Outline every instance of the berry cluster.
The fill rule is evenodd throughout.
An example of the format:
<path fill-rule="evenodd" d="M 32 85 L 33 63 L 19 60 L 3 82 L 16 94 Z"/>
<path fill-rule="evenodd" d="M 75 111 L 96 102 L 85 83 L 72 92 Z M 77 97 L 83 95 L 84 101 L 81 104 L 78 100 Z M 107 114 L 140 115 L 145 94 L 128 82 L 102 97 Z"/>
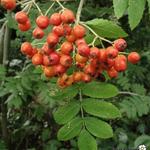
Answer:
<path fill-rule="evenodd" d="M 42 15 L 37 17 L 36 22 L 37 27 L 33 31 L 33 37 L 36 39 L 42 39 L 45 34 L 45 30 L 49 25 L 53 26 L 51 32 L 46 35 L 46 40 L 43 44 L 41 48 L 34 47 L 28 42 L 24 42 L 21 47 L 21 52 L 31 58 L 34 65 L 41 65 L 44 73 L 46 77 L 50 78 L 54 77 L 58 77 L 57 82 L 59 86 L 63 88 L 71 85 L 74 83 L 82 81 L 85 82 L 89 82 L 93 79 L 99 78 L 105 70 L 110 78 L 116 78 L 119 72 L 124 72 L 127 68 L 127 60 L 131 63 L 136 64 L 140 59 L 139 54 L 135 52 L 131 52 L 127 58 L 122 51 L 126 49 L 127 45 L 126 41 L 120 38 L 114 41 L 112 45 L 106 48 L 100 48 L 93 46 L 92 47 L 87 44 L 84 38 L 86 34 L 86 30 L 84 26 L 79 24 L 72 24 L 75 22 L 75 18 L 74 13 L 70 10 L 66 9 L 59 13 L 53 13 L 49 19 L 47 16 Z M 18 26 L 21 31 L 25 31 L 29 30 L 31 26 L 30 21 L 26 13 L 21 11 L 21 12 L 16 13 L 15 18 L 18 23 Z M 73 68 L 72 74 L 68 73 L 68 68 Z"/>

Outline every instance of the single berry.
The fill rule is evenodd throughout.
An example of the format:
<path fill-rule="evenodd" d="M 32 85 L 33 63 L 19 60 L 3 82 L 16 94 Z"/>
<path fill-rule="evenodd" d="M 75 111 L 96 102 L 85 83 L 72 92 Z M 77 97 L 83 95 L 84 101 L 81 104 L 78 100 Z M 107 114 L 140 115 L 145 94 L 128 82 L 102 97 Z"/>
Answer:
<path fill-rule="evenodd" d="M 140 60 L 140 55 L 136 52 L 131 52 L 128 56 L 128 60 L 130 63 L 135 64 L 139 62 Z"/>
<path fill-rule="evenodd" d="M 59 13 L 55 13 L 51 15 L 49 22 L 51 25 L 55 25 L 56 26 L 60 25 L 62 21 L 61 22 L 61 17 Z"/>
<path fill-rule="evenodd" d="M 48 46 L 48 43 L 45 43 L 41 49 L 44 53 L 44 54 L 49 55 L 55 50 L 51 48 Z"/>
<path fill-rule="evenodd" d="M 43 55 L 40 53 L 35 54 L 32 58 L 32 63 L 35 65 L 42 65 L 43 63 Z"/>
<path fill-rule="evenodd" d="M 41 28 L 37 27 L 33 30 L 33 37 L 36 39 L 42 39 L 44 36 L 44 32 Z"/>
<path fill-rule="evenodd" d="M 70 10 L 67 9 L 63 11 L 61 15 L 61 19 L 63 23 L 71 23 L 75 21 L 75 17 L 73 12 Z"/>
<path fill-rule="evenodd" d="M 72 60 L 71 56 L 67 55 L 62 55 L 60 58 L 60 64 L 66 67 L 70 67 L 72 64 Z"/>
<path fill-rule="evenodd" d="M 58 35 L 55 34 L 55 33 L 52 33 L 48 34 L 47 38 L 47 42 L 51 48 L 52 47 L 54 46 L 59 42 L 59 38 Z"/>
<path fill-rule="evenodd" d="M 21 51 L 23 54 L 30 55 L 32 54 L 32 48 L 33 50 L 31 43 L 27 42 L 23 42 L 25 43 L 22 43 L 21 47 Z"/>
<path fill-rule="evenodd" d="M 82 64 L 87 62 L 88 58 L 80 55 L 78 52 L 75 57 L 76 62 L 81 63 L 82 63 Z"/>
<path fill-rule="evenodd" d="M 121 39 L 118 39 L 114 41 L 114 46 L 113 44 L 114 48 L 115 48 L 119 51 L 124 51 L 125 50 L 127 46 L 127 42 L 123 39 L 119 38 Z"/>
<path fill-rule="evenodd" d="M 49 23 L 49 18 L 46 16 L 38 16 L 36 20 L 36 23 L 38 27 L 42 29 L 46 29 L 48 27 Z"/>
<path fill-rule="evenodd" d="M 91 48 L 90 49 L 90 57 L 93 58 L 98 58 L 99 56 L 100 51 L 99 50 L 97 47 L 93 47 Z"/>
<path fill-rule="evenodd" d="M 64 35 L 64 29 L 62 25 L 58 25 L 60 26 L 54 26 L 52 30 L 52 32 L 59 36 L 60 37 Z"/>
<path fill-rule="evenodd" d="M 22 11 L 20 11 L 16 13 L 15 16 L 15 20 L 20 24 L 24 24 L 28 21 L 28 17 L 26 13 Z"/>
<path fill-rule="evenodd" d="M 90 55 L 90 49 L 88 45 L 86 44 L 80 44 L 77 48 L 78 53 L 82 56 L 87 57 Z"/>
<path fill-rule="evenodd" d="M 107 58 L 114 58 L 118 56 L 118 50 L 115 48 L 111 46 L 107 48 L 106 51 Z"/>
<path fill-rule="evenodd" d="M 23 32 L 27 31 L 31 28 L 31 24 L 29 18 L 25 24 L 18 24 L 18 28 Z"/>
<path fill-rule="evenodd" d="M 74 34 L 76 38 L 80 38 L 84 37 L 85 33 L 86 33 L 86 29 L 82 26 L 81 25 L 77 25 L 75 26 L 74 26 L 73 30 L 73 34 Z"/>
<path fill-rule="evenodd" d="M 73 47 L 72 43 L 65 41 L 67 42 L 65 42 L 61 45 L 61 49 L 60 47 L 62 53 L 68 55 L 73 51 Z"/>

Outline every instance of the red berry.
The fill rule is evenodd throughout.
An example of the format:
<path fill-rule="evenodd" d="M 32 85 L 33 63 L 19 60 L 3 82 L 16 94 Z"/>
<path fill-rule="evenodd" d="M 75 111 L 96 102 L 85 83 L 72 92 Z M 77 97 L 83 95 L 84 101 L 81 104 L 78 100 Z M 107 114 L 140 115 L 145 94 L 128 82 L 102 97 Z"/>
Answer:
<path fill-rule="evenodd" d="M 82 63 L 82 64 L 87 62 L 88 58 L 80 55 L 78 52 L 75 57 L 76 62 L 81 63 Z"/>
<path fill-rule="evenodd" d="M 120 38 L 120 39 L 115 40 L 114 43 L 114 49 L 115 47 L 118 51 L 122 51 L 126 49 L 127 45 L 127 44 L 125 40 Z"/>
<path fill-rule="evenodd" d="M 107 71 L 108 74 L 110 78 L 116 78 L 118 76 L 118 72 L 113 68 L 115 67 L 113 67 L 108 70 Z"/>
<path fill-rule="evenodd" d="M 70 10 L 66 9 L 66 11 L 65 9 L 63 13 L 62 11 L 61 18 L 61 19 L 63 23 L 70 23 L 74 22 L 75 18 L 74 13 Z"/>
<path fill-rule="evenodd" d="M 83 72 L 74 72 L 73 74 L 73 78 L 74 82 L 78 82 L 82 80 L 82 78 Z"/>
<path fill-rule="evenodd" d="M 25 24 L 18 24 L 18 28 L 23 32 L 27 31 L 31 28 L 31 24 L 29 18 Z"/>
<path fill-rule="evenodd" d="M 59 36 L 63 36 L 64 34 L 64 29 L 62 25 L 58 25 L 60 26 L 54 26 L 52 30 L 52 32 Z"/>
<path fill-rule="evenodd" d="M 83 73 L 82 77 L 82 81 L 86 83 L 90 82 L 92 80 L 90 76 L 90 75 Z"/>
<path fill-rule="evenodd" d="M 25 43 L 22 43 L 21 47 L 21 51 L 23 54 L 30 55 L 32 54 L 32 50 L 33 50 L 31 43 L 27 42 L 23 42 Z"/>
<path fill-rule="evenodd" d="M 44 35 L 44 32 L 41 28 L 37 27 L 33 30 L 33 37 L 36 39 L 42 39 Z"/>
<path fill-rule="evenodd" d="M 92 66 L 94 65 L 89 64 L 85 66 L 84 71 L 85 73 L 91 75 L 89 76 L 94 76 L 96 72 L 95 67 Z"/>
<path fill-rule="evenodd" d="M 106 49 L 106 54 L 108 58 L 114 58 L 118 56 L 118 50 L 111 46 Z"/>
<path fill-rule="evenodd" d="M 42 65 L 43 63 L 43 55 L 40 53 L 35 54 L 32 58 L 32 63 L 35 65 Z"/>
<path fill-rule="evenodd" d="M 99 57 L 99 61 L 102 62 L 106 62 L 107 60 L 106 50 L 104 49 L 100 49 Z"/>
<path fill-rule="evenodd" d="M 87 57 L 90 55 L 90 49 L 88 45 L 86 44 L 80 44 L 77 49 L 78 49 L 78 53 L 82 56 Z"/>
<path fill-rule="evenodd" d="M 53 52 L 49 55 L 49 59 L 50 63 L 48 64 L 53 65 L 57 65 L 59 63 L 60 59 L 60 57 L 58 53 L 54 52 Z"/>
<path fill-rule="evenodd" d="M 77 25 L 75 26 L 74 26 L 73 30 L 73 34 L 74 34 L 76 38 L 80 38 L 84 37 L 85 33 L 86 33 L 86 29 L 82 26 L 81 25 Z"/>
<path fill-rule="evenodd" d="M 124 55 L 118 55 L 118 57 L 126 62 L 127 62 L 127 57 Z"/>
<path fill-rule="evenodd" d="M 61 46 L 61 52 L 64 54 L 68 55 L 73 51 L 73 47 L 72 43 L 68 42 L 64 42 Z"/>
<path fill-rule="evenodd" d="M 139 62 L 140 60 L 140 55 L 136 52 L 131 52 L 128 56 L 128 60 L 130 63 L 135 64 Z"/>
<path fill-rule="evenodd" d="M 66 67 L 60 64 L 54 66 L 55 73 L 58 77 L 59 76 L 65 73 L 66 71 Z"/>
<path fill-rule="evenodd" d="M 26 13 L 22 11 L 20 11 L 15 14 L 15 19 L 18 23 L 23 24 L 24 24 L 28 21 L 28 17 Z"/>
<path fill-rule="evenodd" d="M 124 60 L 119 58 L 118 56 L 116 59 L 115 57 L 115 60 L 114 67 L 116 71 L 121 72 L 126 70 L 127 68 L 127 64 Z"/>
<path fill-rule="evenodd" d="M 28 55 L 29 58 L 31 58 L 38 52 L 37 48 L 33 48 L 31 54 Z"/>
<path fill-rule="evenodd" d="M 45 43 L 41 49 L 44 53 L 44 54 L 49 55 L 55 50 L 51 48 L 49 48 L 48 43 Z"/>
<path fill-rule="evenodd" d="M 45 76 L 49 78 L 55 76 L 55 74 L 54 67 L 44 67 L 44 72 Z"/>
<path fill-rule="evenodd" d="M 61 17 L 59 13 L 55 13 L 53 14 L 52 14 L 50 18 L 50 22 L 48 22 L 52 25 L 53 25 L 57 26 L 60 25 L 62 21 L 61 22 Z"/>
<path fill-rule="evenodd" d="M 16 5 L 16 0 L 1 0 L 1 4 L 4 8 L 8 10 L 12 10 L 15 9 Z"/>
<path fill-rule="evenodd" d="M 75 43 L 77 46 L 81 44 L 86 44 L 86 42 L 84 38 L 80 38 L 82 39 L 77 39 Z"/>
<path fill-rule="evenodd" d="M 71 56 L 67 55 L 62 55 L 60 58 L 60 64 L 66 67 L 70 67 L 72 64 L 72 60 Z"/>
<path fill-rule="evenodd" d="M 97 47 L 93 47 L 91 48 L 90 49 L 90 57 L 93 58 L 98 58 L 99 56 L 100 51 L 99 50 Z"/>
<path fill-rule="evenodd" d="M 70 35 L 72 31 L 72 29 L 68 24 L 64 24 L 63 26 L 64 30 L 64 34 L 66 35 Z"/>
<path fill-rule="evenodd" d="M 40 16 L 36 19 L 36 23 L 38 27 L 42 29 L 46 29 L 48 27 L 49 23 L 49 18 L 46 16 Z"/>
<path fill-rule="evenodd" d="M 55 46 L 59 41 L 59 37 L 54 33 L 49 33 L 51 34 L 48 34 L 47 38 L 47 42 L 51 48 L 52 47 Z"/>
<path fill-rule="evenodd" d="M 51 65 L 51 61 L 49 56 L 45 55 L 43 55 L 43 65 L 46 66 L 50 66 Z"/>
<path fill-rule="evenodd" d="M 68 35 L 66 37 L 67 41 L 72 43 L 75 42 L 76 38 L 73 34 Z"/>

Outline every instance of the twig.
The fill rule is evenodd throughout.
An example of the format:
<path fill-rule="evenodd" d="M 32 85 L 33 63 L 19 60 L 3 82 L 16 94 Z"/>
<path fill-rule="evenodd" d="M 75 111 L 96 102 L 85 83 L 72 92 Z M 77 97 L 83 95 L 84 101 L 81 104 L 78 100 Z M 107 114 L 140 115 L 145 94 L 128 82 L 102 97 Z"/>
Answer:
<path fill-rule="evenodd" d="M 56 0 L 56 1 L 62 9 L 66 9 L 65 8 L 59 1 L 60 0 Z"/>
<path fill-rule="evenodd" d="M 76 18 L 76 24 L 78 24 L 80 20 L 81 12 L 83 7 L 84 1 L 85 0 L 80 0 L 79 6 L 77 11 Z"/>
<path fill-rule="evenodd" d="M 124 52 L 119 52 L 119 54 L 129 55 L 128 54 L 130 53 Z"/>
<path fill-rule="evenodd" d="M 136 93 L 125 91 L 120 91 L 119 94 L 129 95 L 136 96 L 140 96 L 140 97 L 142 96 Z"/>
<path fill-rule="evenodd" d="M 34 5 L 35 5 L 41 15 L 43 15 L 42 11 L 41 10 L 37 4 L 36 4 L 35 0 L 32 0 Z"/>
<path fill-rule="evenodd" d="M 112 43 L 111 41 L 104 38 L 98 35 L 96 32 L 83 22 L 80 22 L 80 24 L 82 24 L 84 26 L 90 31 L 97 37 L 101 40 L 106 42 L 112 45 L 113 41 Z"/>
<path fill-rule="evenodd" d="M 45 14 L 46 17 L 47 15 L 53 6 L 54 6 L 55 2 L 52 3 L 52 4 L 47 10 Z"/>

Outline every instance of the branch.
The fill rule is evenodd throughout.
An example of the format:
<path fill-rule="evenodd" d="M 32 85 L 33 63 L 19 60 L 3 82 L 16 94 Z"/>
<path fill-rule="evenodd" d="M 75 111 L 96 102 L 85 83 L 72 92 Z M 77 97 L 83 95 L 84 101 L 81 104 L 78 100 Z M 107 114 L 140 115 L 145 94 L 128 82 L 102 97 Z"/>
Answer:
<path fill-rule="evenodd" d="M 76 18 L 76 23 L 78 24 L 80 21 L 81 12 L 83 7 L 84 1 L 85 0 L 80 0 L 79 6 L 77 11 Z"/>

